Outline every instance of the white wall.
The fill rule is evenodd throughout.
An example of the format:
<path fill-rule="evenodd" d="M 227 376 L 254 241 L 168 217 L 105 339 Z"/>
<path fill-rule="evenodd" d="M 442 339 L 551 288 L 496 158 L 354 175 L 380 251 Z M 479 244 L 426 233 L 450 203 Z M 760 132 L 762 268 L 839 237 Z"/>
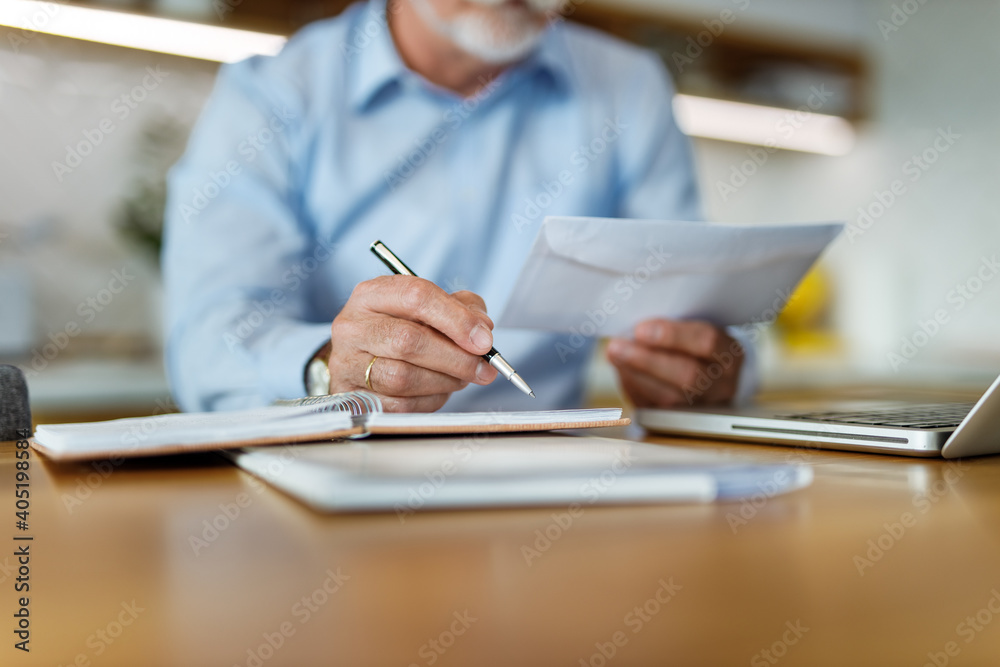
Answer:
<path fill-rule="evenodd" d="M 124 243 L 112 227 L 121 201 L 141 167 L 136 158 L 137 140 L 153 121 L 168 118 L 187 128 L 194 120 L 213 82 L 214 64 L 27 33 L 0 29 L 0 197 L 0 262 L 29 278 L 35 310 L 35 330 L 39 345 L 75 323 L 81 330 L 73 345 L 79 347 L 85 338 L 111 334 L 133 339 L 159 339 L 160 305 L 158 279 L 152 264 Z M 67 174 L 53 164 L 66 164 L 69 147 L 89 153 Z M 119 290 L 108 303 L 108 285 L 114 280 L 113 270 L 124 271 L 125 287 L 114 281 L 111 291 Z M 97 309 L 87 304 L 87 299 L 97 299 Z"/>
<path fill-rule="evenodd" d="M 707 203 L 714 219 L 741 221 L 840 219 L 859 224 L 859 207 L 878 209 L 876 193 L 889 190 L 894 180 L 902 181 L 906 191 L 862 234 L 840 240 L 825 262 L 837 282 L 837 323 L 861 369 L 877 375 L 894 376 L 897 369 L 913 374 L 923 367 L 947 363 L 980 368 L 984 374 L 1000 371 L 1000 277 L 986 284 L 978 296 L 959 310 L 955 286 L 975 277 L 983 258 L 1000 253 L 1000 227 L 994 201 L 997 190 L 996 156 L 1000 153 L 1000 129 L 997 122 L 1000 88 L 992 79 L 1000 54 L 995 35 L 1000 26 L 1000 6 L 988 0 L 936 0 L 919 8 L 897 31 L 882 30 L 877 22 L 891 19 L 897 0 L 864 3 L 859 31 L 873 66 L 873 119 L 862 127 L 857 149 L 844 159 L 788 153 L 775 154 L 744 188 L 724 201 L 714 186 L 747 158 L 745 146 L 698 141 L 697 150 Z M 947 322 L 909 364 L 893 364 L 888 354 L 903 351 L 902 338 L 924 342 L 919 323 L 932 319 L 943 308 Z M 937 161 L 915 181 L 912 158 L 929 149 Z M 940 130 L 951 129 L 961 136 L 943 154 L 932 148 Z"/>
<path fill-rule="evenodd" d="M 979 295 L 960 312 L 947 295 L 958 284 L 973 280 L 983 258 L 1000 255 L 1000 216 L 997 212 L 997 156 L 1000 152 L 1000 88 L 994 78 L 1000 64 L 1000 48 L 995 37 L 1000 26 L 1000 5 L 989 0 L 941 0 L 926 4 L 896 32 L 883 33 L 873 24 L 871 42 L 879 64 L 876 83 L 884 173 L 897 177 L 900 165 L 928 148 L 941 128 L 950 128 L 962 137 L 946 152 L 864 238 L 873 245 L 868 253 L 885 255 L 895 268 L 892 288 L 886 291 L 891 303 L 899 302 L 899 315 L 886 342 L 895 345 L 897 337 L 913 335 L 920 319 L 927 319 L 941 306 L 951 315 L 950 322 L 928 348 L 928 357 L 940 356 L 975 363 L 986 353 L 991 370 L 1000 369 L 1000 275 L 985 285 Z M 874 21 L 890 18 L 892 2 L 882 1 L 869 13 Z"/>

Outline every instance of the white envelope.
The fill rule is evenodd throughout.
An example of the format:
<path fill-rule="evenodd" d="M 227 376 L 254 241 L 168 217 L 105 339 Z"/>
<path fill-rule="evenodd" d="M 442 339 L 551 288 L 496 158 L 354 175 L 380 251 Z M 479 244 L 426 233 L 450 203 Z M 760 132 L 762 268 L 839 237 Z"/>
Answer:
<path fill-rule="evenodd" d="M 830 242 L 843 230 L 843 222 L 793 225 L 757 225 L 595 218 L 547 217 L 543 224 L 497 326 L 596 336 L 628 335 L 637 323 L 649 319 L 704 320 L 721 327 L 771 320 L 784 307 L 798 283 Z"/>

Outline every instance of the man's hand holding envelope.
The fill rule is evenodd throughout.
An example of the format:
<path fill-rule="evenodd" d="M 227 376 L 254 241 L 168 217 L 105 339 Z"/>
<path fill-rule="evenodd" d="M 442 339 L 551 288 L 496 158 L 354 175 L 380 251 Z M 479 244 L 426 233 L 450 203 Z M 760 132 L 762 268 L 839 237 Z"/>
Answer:
<path fill-rule="evenodd" d="M 638 407 L 667 407 L 680 404 L 727 402 L 735 397 L 746 352 L 731 327 L 773 321 L 809 268 L 844 226 L 840 223 L 793 225 L 729 225 L 689 222 L 549 217 L 544 221 L 498 326 L 612 337 L 607 356 L 618 370 L 623 390 Z"/>
<path fill-rule="evenodd" d="M 742 344 L 719 328 L 707 322 L 675 321 L 661 319 L 644 321 L 635 327 L 633 339 L 613 338 L 608 347 L 608 358 L 618 371 L 622 389 L 637 408 L 666 407 L 699 403 L 729 403 L 736 395 L 745 354 Z"/>

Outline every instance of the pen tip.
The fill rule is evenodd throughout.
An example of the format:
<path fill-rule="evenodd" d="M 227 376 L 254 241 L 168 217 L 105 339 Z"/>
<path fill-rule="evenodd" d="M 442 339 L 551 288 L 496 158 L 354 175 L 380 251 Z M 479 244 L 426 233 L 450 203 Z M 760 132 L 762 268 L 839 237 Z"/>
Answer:
<path fill-rule="evenodd" d="M 533 391 L 529 393 L 529 394 L 531 398 L 536 398 L 536 397 Z"/>

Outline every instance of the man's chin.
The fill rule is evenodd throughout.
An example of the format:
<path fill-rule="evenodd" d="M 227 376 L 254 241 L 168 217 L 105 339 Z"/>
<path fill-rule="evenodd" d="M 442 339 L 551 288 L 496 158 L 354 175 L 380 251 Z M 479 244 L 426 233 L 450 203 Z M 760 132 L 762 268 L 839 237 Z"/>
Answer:
<path fill-rule="evenodd" d="M 461 40 L 455 40 L 456 46 L 471 55 L 488 64 L 501 66 L 513 64 L 522 60 L 534 51 L 540 40 L 536 39 L 515 43 L 494 43 L 472 42 Z"/>
<path fill-rule="evenodd" d="M 556 12 L 559 12 L 565 3 L 565 0 L 467 0 L 468 4 L 490 7 L 504 6 L 522 8 L 535 14 L 542 15 L 549 15 Z"/>
<path fill-rule="evenodd" d="M 524 3 L 504 3 L 468 2 L 458 15 L 446 18 L 440 17 L 430 0 L 411 0 L 424 22 L 462 51 L 488 64 L 502 66 L 512 64 L 528 56 L 540 42 L 549 22 L 549 17 L 531 9 Z"/>
<path fill-rule="evenodd" d="M 522 59 L 532 52 L 538 45 L 546 28 L 547 21 L 534 12 L 519 8 L 512 12 L 510 8 L 504 7 L 500 11 L 508 12 L 503 16 L 498 16 L 495 10 L 484 12 L 470 12 L 453 23 L 452 40 L 465 51 L 491 64 L 503 65 L 512 63 Z"/>

